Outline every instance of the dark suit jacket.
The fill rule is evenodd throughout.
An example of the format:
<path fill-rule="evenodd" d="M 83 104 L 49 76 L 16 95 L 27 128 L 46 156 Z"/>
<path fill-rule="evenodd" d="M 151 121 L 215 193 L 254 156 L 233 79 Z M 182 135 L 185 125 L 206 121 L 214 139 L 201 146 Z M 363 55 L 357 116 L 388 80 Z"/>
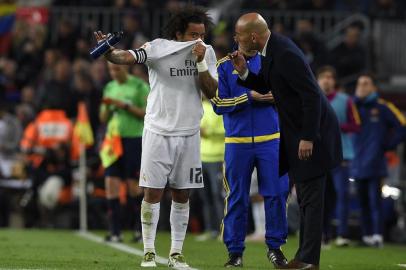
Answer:
<path fill-rule="evenodd" d="M 279 115 L 281 134 L 280 159 L 280 176 L 289 171 L 289 176 L 295 181 L 299 182 L 308 180 L 321 175 L 327 172 L 338 165 L 342 159 L 342 151 L 339 127 L 335 113 L 319 87 L 315 78 L 300 49 L 289 39 L 276 33 L 272 33 L 266 48 L 266 56 L 262 60 L 262 67 L 258 75 L 251 72 L 245 81 L 238 79 L 239 84 L 264 94 L 271 90 L 274 96 Z M 298 148 L 300 140 L 306 140 L 313 141 L 313 154 L 310 160 L 304 161 L 298 159 Z"/>

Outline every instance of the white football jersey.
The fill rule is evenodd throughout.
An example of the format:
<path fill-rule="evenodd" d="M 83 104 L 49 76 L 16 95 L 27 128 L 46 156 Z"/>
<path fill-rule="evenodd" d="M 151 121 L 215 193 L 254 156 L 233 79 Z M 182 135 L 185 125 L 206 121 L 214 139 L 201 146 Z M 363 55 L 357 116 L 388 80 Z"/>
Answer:
<path fill-rule="evenodd" d="M 150 90 L 147 102 L 146 113 L 144 127 L 152 132 L 166 136 L 187 136 L 192 135 L 199 131 L 200 127 L 200 123 L 203 113 L 201 92 L 199 87 L 198 78 L 198 73 L 196 65 L 196 58 L 192 53 L 192 46 L 199 41 L 181 42 L 163 39 L 156 39 L 147 43 L 142 47 L 146 51 L 147 59 L 145 63 L 148 67 L 149 74 Z M 210 45 L 206 45 L 205 59 L 207 63 L 209 73 L 217 80 L 216 58 L 214 50 Z"/>

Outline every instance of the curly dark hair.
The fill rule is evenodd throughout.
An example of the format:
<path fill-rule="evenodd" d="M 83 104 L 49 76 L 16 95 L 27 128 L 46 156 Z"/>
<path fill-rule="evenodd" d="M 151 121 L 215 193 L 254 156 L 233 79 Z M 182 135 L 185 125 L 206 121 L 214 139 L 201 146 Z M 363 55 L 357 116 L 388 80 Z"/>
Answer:
<path fill-rule="evenodd" d="M 164 34 L 165 38 L 170 39 L 176 39 L 176 33 L 179 32 L 183 34 L 185 33 L 189 23 L 204 24 L 207 32 L 213 25 L 212 20 L 204 9 L 193 5 L 189 5 L 184 8 L 173 14 L 164 28 Z"/>

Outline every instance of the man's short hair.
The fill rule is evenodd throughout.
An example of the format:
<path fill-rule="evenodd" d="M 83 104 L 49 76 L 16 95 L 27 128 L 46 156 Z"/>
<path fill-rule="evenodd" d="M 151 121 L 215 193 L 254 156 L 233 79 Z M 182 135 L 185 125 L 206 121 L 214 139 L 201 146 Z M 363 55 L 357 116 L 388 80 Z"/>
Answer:
<path fill-rule="evenodd" d="M 363 72 L 359 74 L 358 78 L 362 77 L 366 77 L 370 78 L 373 84 L 374 85 L 376 86 L 377 84 L 377 80 L 375 75 L 374 74 L 374 73 L 367 71 L 368 72 Z"/>
<path fill-rule="evenodd" d="M 333 66 L 327 65 L 321 67 L 317 70 L 316 75 L 317 76 L 315 77 L 320 78 L 318 77 L 324 73 L 328 72 L 331 73 L 334 79 L 337 80 L 337 75 L 336 70 Z"/>
<path fill-rule="evenodd" d="M 189 23 L 204 24 L 207 31 L 212 27 L 213 23 L 211 19 L 205 10 L 199 7 L 189 5 L 184 8 L 173 14 L 164 28 L 165 38 L 172 39 L 176 40 L 176 33 L 179 32 L 183 34 L 185 33 Z"/>

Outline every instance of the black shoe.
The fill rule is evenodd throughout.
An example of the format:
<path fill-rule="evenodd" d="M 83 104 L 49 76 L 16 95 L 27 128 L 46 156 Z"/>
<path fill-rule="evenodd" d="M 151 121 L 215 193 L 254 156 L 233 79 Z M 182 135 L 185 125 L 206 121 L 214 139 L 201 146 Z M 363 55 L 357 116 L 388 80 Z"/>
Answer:
<path fill-rule="evenodd" d="M 269 249 L 267 256 L 270 262 L 273 263 L 274 267 L 277 269 L 286 269 L 288 262 L 281 249 Z"/>
<path fill-rule="evenodd" d="M 242 261 L 242 254 L 230 253 L 229 255 L 229 259 L 224 265 L 224 267 L 228 268 L 233 267 L 241 267 L 243 266 Z"/>

